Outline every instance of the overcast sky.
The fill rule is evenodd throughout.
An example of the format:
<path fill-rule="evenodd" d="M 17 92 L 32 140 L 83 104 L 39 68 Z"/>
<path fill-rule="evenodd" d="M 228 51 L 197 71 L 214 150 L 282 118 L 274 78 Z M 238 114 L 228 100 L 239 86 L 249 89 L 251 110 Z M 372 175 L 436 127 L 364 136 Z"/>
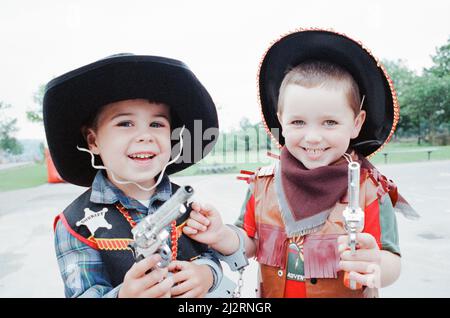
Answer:
<path fill-rule="evenodd" d="M 43 128 L 26 120 L 25 111 L 34 107 L 32 95 L 40 85 L 65 72 L 112 54 L 123 52 L 153 55 L 161 55 L 182 60 L 190 67 L 209 91 L 219 108 L 219 117 L 221 128 L 228 129 L 239 124 L 239 119 L 246 115 L 254 123 L 260 119 L 256 90 L 256 74 L 260 60 L 270 43 L 282 34 L 300 27 L 314 27 L 331 28 L 363 42 L 379 59 L 404 59 L 410 68 L 418 72 L 431 64 L 430 55 L 435 54 L 435 48 L 444 44 L 450 35 L 450 1 L 443 0 L 411 1 L 365 1 L 361 0 L 319 1 L 288 0 L 254 1 L 235 0 L 219 1 L 177 1 L 173 0 L 157 1 L 62 1 L 49 1 L 0 0 L 0 100 L 13 106 L 10 116 L 17 118 L 20 131 L 15 135 L 20 138 L 44 138 Z"/>

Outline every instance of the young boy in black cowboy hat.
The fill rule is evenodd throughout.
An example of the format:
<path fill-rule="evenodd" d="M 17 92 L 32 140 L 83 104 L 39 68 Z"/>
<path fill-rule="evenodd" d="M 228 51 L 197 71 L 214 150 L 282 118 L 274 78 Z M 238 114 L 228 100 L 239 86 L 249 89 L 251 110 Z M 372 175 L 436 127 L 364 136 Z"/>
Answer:
<path fill-rule="evenodd" d="M 179 61 L 163 57 L 120 54 L 106 58 L 64 74 L 48 83 L 44 99 L 44 122 L 49 149 L 56 168 L 65 181 L 90 188 L 67 207 L 55 220 L 55 249 L 67 297 L 201 297 L 215 289 L 222 276 L 220 264 L 208 250 L 206 245 L 195 242 L 181 233 L 183 219 L 172 222 L 169 238 L 173 261 L 168 268 L 158 268 L 157 263 L 162 259 L 156 254 L 136 263 L 128 244 L 132 239 L 131 229 L 144 217 L 154 212 L 174 193 L 178 186 L 170 182 L 168 175 L 183 170 L 202 158 L 197 154 L 206 155 L 216 140 L 194 140 L 193 145 L 199 148 L 195 154 L 190 151 L 183 153 L 183 160 L 177 160 L 182 152 L 182 140 L 178 149 L 172 147 L 171 134 L 180 135 L 177 131 L 182 127 L 193 134 L 195 121 L 200 121 L 201 137 L 207 129 L 218 131 L 218 121 L 215 106 L 207 91 L 186 65 Z M 172 150 L 179 155 L 170 161 Z"/>
<path fill-rule="evenodd" d="M 410 217 L 418 216 L 398 193 L 395 184 L 383 176 L 365 159 L 382 148 L 392 138 L 399 116 L 399 108 L 392 83 L 384 68 L 360 43 L 333 31 L 312 29 L 296 31 L 283 37 L 273 44 L 265 54 L 259 70 L 259 90 L 264 126 L 281 149 L 280 160 L 273 166 L 260 169 L 248 179 L 250 186 L 241 216 L 237 223 L 244 231 L 224 226 L 216 210 L 210 206 L 195 205 L 184 231 L 199 242 L 206 243 L 229 259 L 246 253 L 238 245 L 245 246 L 247 256 L 255 256 L 260 265 L 260 292 L 263 297 L 362 297 L 377 296 L 377 289 L 393 283 L 400 275 L 400 253 L 394 207 Z M 349 251 L 343 213 L 348 203 L 348 162 L 356 161 L 361 165 L 359 206 L 364 210 L 364 229 L 357 236 L 357 249 L 354 255 Z M 358 283 L 360 288 L 347 288 L 349 281 Z M 198 225 L 208 225 L 206 232 Z"/>

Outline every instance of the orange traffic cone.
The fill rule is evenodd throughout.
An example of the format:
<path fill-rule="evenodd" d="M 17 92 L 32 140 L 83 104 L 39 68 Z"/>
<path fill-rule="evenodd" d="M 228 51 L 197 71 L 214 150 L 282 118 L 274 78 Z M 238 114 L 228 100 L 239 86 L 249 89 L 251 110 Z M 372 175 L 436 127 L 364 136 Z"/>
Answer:
<path fill-rule="evenodd" d="M 47 167 L 48 183 L 60 183 L 65 182 L 60 176 L 55 167 L 51 158 L 48 148 L 45 148 L 45 156 Z"/>

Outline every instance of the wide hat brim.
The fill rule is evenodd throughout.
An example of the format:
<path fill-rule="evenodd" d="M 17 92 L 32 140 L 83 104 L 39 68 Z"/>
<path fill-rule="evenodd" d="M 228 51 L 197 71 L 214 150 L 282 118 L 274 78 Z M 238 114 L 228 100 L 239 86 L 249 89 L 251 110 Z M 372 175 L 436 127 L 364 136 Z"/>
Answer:
<path fill-rule="evenodd" d="M 318 60 L 330 62 L 338 65 L 349 71 L 359 87 L 361 96 L 365 96 L 363 108 L 367 113 L 365 122 L 358 137 L 351 141 L 351 146 L 364 156 L 371 156 L 382 148 L 391 138 L 395 130 L 399 117 L 399 108 L 396 95 L 392 81 L 381 63 L 360 43 L 342 34 L 330 30 L 312 29 L 300 29 L 283 36 L 268 49 L 261 62 L 258 74 L 258 86 L 259 100 L 265 128 L 278 146 L 282 147 L 285 143 L 280 123 L 277 117 L 277 107 L 279 91 L 283 79 L 289 70 L 305 61 Z"/>
<path fill-rule="evenodd" d="M 208 132 L 209 140 L 203 137 L 206 130 L 211 129 L 218 131 L 218 120 L 216 108 L 211 96 L 189 68 L 180 61 L 163 57 L 122 54 L 103 59 L 69 72 L 54 79 L 47 84 L 43 104 L 43 112 L 46 137 L 51 157 L 58 172 L 65 181 L 82 186 L 90 186 L 97 171 L 91 167 L 89 154 L 77 150 L 77 146 L 88 147 L 81 133 L 81 127 L 91 120 L 103 105 L 123 100 L 134 99 L 144 99 L 169 105 L 172 119 L 171 129 L 184 126 L 193 139 L 185 144 L 182 159 L 168 166 L 165 173 L 170 174 L 181 171 L 202 159 L 213 147 L 219 134 Z M 188 152 L 185 147 L 191 147 Z"/>

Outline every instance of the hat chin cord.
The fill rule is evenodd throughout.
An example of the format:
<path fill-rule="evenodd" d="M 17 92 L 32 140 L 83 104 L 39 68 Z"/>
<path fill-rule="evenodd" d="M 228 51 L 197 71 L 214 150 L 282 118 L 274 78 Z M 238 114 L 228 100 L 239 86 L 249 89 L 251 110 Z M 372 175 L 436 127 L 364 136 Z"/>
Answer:
<path fill-rule="evenodd" d="M 152 186 L 148 188 L 144 187 L 137 183 L 133 181 L 123 180 L 118 180 L 114 174 L 113 171 L 104 166 L 100 165 L 95 165 L 95 157 L 93 153 L 88 149 L 81 147 L 77 146 L 77 150 L 89 153 L 91 156 L 91 165 L 94 169 L 101 170 L 106 170 L 110 172 L 113 180 L 119 184 L 132 184 L 136 186 L 140 189 L 144 191 L 150 191 L 157 187 L 161 181 L 163 177 L 165 171 L 167 167 L 177 161 L 181 155 L 183 148 L 183 138 L 182 134 L 185 128 L 184 124 L 179 134 L 180 142 L 180 150 L 176 157 L 172 160 L 167 163 L 163 168 L 160 174 L 156 183 Z"/>
<path fill-rule="evenodd" d="M 350 154 L 346 153 L 345 153 L 341 156 L 346 159 L 346 160 L 350 165 L 353 161 L 354 162 Z"/>

